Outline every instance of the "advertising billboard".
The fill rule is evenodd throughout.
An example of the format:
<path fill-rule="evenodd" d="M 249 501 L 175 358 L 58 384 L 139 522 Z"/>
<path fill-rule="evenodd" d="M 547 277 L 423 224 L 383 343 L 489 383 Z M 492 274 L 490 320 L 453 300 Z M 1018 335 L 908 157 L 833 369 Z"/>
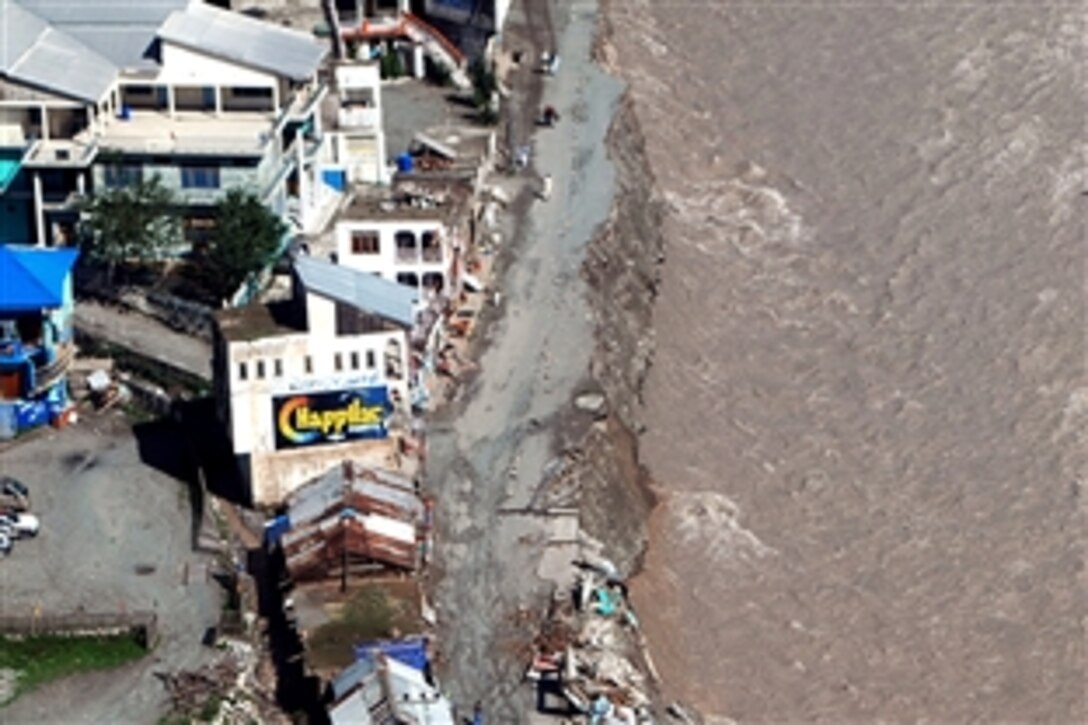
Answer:
<path fill-rule="evenodd" d="M 276 450 L 287 449 L 353 440 L 385 438 L 387 434 L 386 420 L 392 407 L 390 403 L 387 386 L 372 386 L 345 390 L 302 393 L 272 398 Z"/>

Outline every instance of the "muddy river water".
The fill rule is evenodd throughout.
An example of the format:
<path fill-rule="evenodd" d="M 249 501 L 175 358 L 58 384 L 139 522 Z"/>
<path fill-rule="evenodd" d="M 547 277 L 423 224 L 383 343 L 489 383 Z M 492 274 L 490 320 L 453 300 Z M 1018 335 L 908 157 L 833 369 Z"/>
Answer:
<path fill-rule="evenodd" d="M 634 593 L 668 691 L 710 715 L 760 722 L 910 720 L 1080 721 L 1085 705 L 1083 495 L 1088 391 L 1085 375 L 1085 47 L 1086 11 L 1082 2 L 660 2 L 612 0 L 608 10 L 620 67 L 633 92 L 656 183 L 668 207 L 667 259 L 654 325 L 659 349 L 646 388 L 642 453 L 662 498 L 651 523 L 651 547 Z"/>

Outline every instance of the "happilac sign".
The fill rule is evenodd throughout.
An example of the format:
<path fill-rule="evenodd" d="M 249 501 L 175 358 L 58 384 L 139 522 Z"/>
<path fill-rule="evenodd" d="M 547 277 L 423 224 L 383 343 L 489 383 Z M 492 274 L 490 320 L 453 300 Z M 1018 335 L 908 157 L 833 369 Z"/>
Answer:
<path fill-rule="evenodd" d="M 376 386 L 340 391 L 302 394 L 272 398 L 276 449 L 293 448 L 359 439 L 385 438 L 387 434 L 385 422 L 390 408 L 387 386 Z"/>

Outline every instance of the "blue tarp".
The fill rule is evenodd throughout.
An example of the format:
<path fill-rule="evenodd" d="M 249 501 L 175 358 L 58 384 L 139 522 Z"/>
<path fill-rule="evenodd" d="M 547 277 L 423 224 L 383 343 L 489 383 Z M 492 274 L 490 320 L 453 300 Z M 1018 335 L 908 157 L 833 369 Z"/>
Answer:
<path fill-rule="evenodd" d="M 281 515 L 265 523 L 264 532 L 266 546 L 267 545 L 278 543 L 281 537 L 291 528 L 289 518 L 285 515 Z"/>
<path fill-rule="evenodd" d="M 346 172 L 342 170 L 328 169 L 321 172 L 322 179 L 325 184 L 331 188 L 339 192 L 345 191 L 347 185 L 346 178 Z"/>
<path fill-rule="evenodd" d="M 64 302 L 65 283 L 79 252 L 73 249 L 43 249 L 9 245 L 0 245 L 0 311 L 27 311 L 61 307 Z"/>
<path fill-rule="evenodd" d="M 356 660 L 367 659 L 380 652 L 391 658 L 420 671 L 425 672 L 428 665 L 425 642 L 424 638 L 413 638 L 396 641 L 384 640 L 374 641 L 360 644 L 355 647 Z"/>

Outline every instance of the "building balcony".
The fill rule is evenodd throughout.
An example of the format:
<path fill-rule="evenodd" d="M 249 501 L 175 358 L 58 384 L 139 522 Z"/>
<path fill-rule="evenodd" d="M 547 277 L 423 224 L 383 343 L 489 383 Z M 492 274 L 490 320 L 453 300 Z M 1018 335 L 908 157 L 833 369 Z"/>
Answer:
<path fill-rule="evenodd" d="M 423 263 L 441 263 L 443 260 L 443 251 L 441 246 L 424 246 L 421 251 L 421 255 Z"/>
<path fill-rule="evenodd" d="M 403 265 L 413 265 L 420 263 L 420 258 L 418 249 L 414 247 L 397 247 L 395 255 L 395 263 Z"/>
<path fill-rule="evenodd" d="M 81 133 L 77 138 L 65 139 L 35 140 L 31 145 L 23 160 L 23 165 L 32 168 L 88 168 L 93 162 L 98 150 L 98 141 L 85 133 Z"/>

